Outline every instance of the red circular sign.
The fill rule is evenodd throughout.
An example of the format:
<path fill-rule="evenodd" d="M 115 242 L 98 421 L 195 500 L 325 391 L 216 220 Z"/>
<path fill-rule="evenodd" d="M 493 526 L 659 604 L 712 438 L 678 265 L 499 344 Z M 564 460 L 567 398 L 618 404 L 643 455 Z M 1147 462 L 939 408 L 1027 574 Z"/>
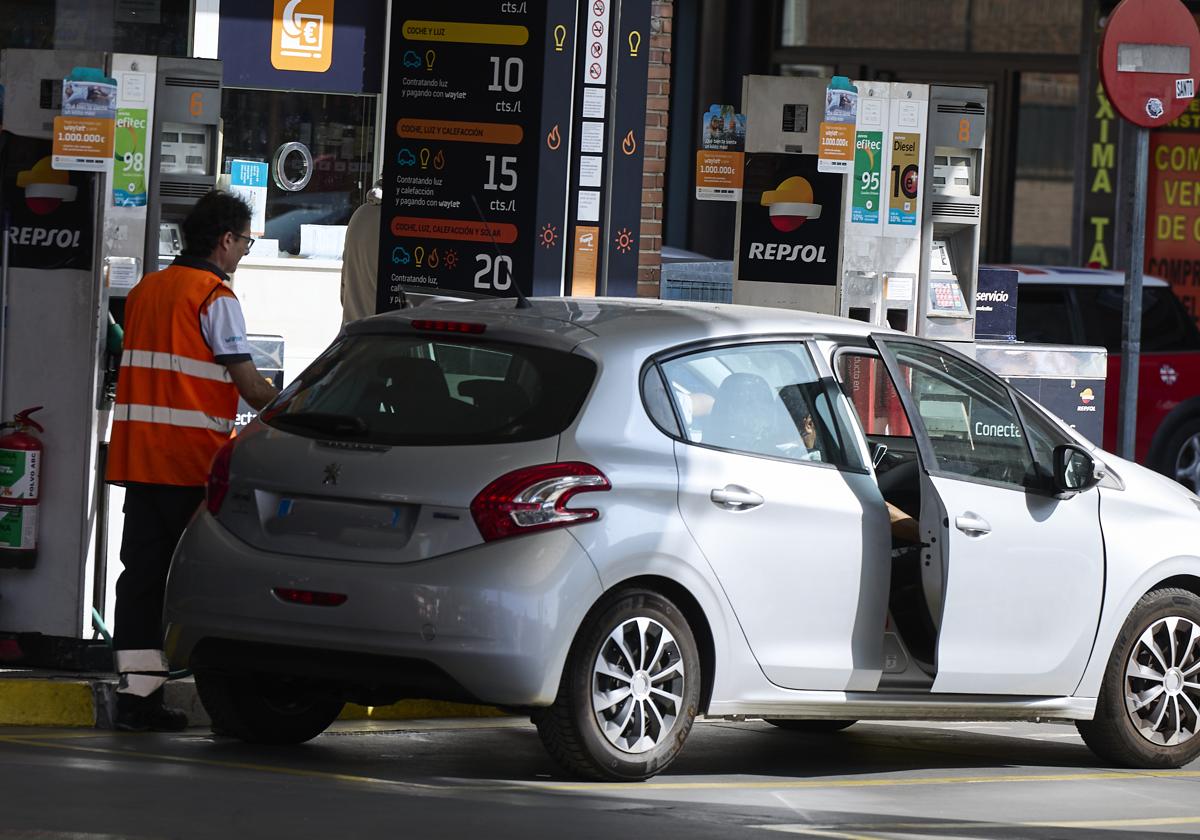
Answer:
<path fill-rule="evenodd" d="M 1110 15 L 1101 43 L 1100 60 L 1101 77 L 1107 95 L 1116 109 L 1126 120 L 1147 128 L 1163 127 L 1182 114 L 1195 96 L 1196 81 L 1200 73 L 1200 34 L 1195 20 L 1180 0 L 1123 0 Z"/>

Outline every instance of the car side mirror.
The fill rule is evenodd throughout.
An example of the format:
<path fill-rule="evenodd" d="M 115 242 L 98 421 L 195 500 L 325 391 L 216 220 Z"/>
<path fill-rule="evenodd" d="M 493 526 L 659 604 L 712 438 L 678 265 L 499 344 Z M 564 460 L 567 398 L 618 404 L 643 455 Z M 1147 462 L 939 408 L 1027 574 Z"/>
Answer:
<path fill-rule="evenodd" d="M 1070 495 L 1083 492 L 1099 484 L 1100 478 L 1096 473 L 1096 462 L 1089 452 L 1082 447 L 1072 444 L 1064 444 L 1055 447 L 1053 451 L 1053 468 L 1054 488 L 1059 494 Z"/>

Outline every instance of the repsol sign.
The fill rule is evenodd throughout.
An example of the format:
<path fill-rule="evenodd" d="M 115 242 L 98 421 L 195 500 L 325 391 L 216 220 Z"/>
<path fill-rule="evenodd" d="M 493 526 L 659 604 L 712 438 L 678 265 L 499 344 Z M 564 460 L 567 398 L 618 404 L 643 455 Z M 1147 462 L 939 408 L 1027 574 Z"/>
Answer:
<path fill-rule="evenodd" d="M 778 243 L 765 243 L 755 242 L 750 244 L 748 258 L 754 260 L 762 260 L 786 262 L 797 262 L 811 264 L 823 264 L 827 263 L 825 246 Z"/>
<path fill-rule="evenodd" d="M 81 239 L 81 231 L 61 228 L 50 228 L 22 226 L 9 228 L 8 235 L 10 244 L 37 247 L 50 247 L 62 249 L 79 247 Z"/>

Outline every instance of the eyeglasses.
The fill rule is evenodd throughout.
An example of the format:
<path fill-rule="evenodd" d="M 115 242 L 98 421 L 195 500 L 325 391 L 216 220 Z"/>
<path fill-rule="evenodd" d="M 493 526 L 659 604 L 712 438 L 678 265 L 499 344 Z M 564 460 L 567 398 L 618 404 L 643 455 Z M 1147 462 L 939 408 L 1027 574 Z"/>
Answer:
<path fill-rule="evenodd" d="M 256 240 L 256 239 L 250 236 L 245 235 L 237 233 L 234 233 L 231 231 L 235 237 L 246 240 L 247 244 L 247 251 L 249 251 L 253 246 Z"/>

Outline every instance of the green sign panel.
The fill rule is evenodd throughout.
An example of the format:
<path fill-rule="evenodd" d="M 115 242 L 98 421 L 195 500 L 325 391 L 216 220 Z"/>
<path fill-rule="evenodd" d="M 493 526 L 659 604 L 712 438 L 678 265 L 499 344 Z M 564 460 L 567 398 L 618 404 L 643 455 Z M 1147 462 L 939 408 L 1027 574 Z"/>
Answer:
<path fill-rule="evenodd" d="M 113 205 L 120 207 L 141 207 L 147 205 L 146 162 L 146 144 L 148 117 L 147 108 L 118 108 L 116 117 L 113 180 Z"/>
<path fill-rule="evenodd" d="M 880 218 L 882 158 L 883 146 L 883 133 L 878 131 L 858 131 L 856 135 L 855 152 L 854 185 L 852 204 L 851 223 L 878 225 Z"/>
<path fill-rule="evenodd" d="M 15 496 L 25 487 L 17 488 L 17 482 L 25 479 L 27 472 L 27 457 L 25 452 L 16 450 L 0 450 L 0 488 L 5 488 L 7 492 L 0 494 L 0 496 Z"/>
<path fill-rule="evenodd" d="M 31 507 L 9 506 L 0 506 L 0 549 L 27 550 L 34 548 L 34 542 L 36 515 L 36 509 Z"/>

